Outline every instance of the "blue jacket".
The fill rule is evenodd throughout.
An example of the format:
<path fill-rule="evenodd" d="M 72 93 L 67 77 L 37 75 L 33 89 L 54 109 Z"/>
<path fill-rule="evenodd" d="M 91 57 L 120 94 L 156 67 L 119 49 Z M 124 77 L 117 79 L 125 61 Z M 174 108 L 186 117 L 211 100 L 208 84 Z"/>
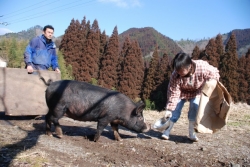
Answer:
<path fill-rule="evenodd" d="M 55 42 L 49 41 L 51 42 L 46 43 L 46 39 L 44 35 L 40 35 L 42 36 L 38 36 L 32 39 L 29 44 L 26 48 L 24 55 L 24 60 L 27 66 L 28 65 L 32 65 L 34 69 L 45 70 L 52 66 L 53 71 L 54 70 L 57 68 L 59 68 L 58 63 L 58 58 L 56 54 L 56 47 L 54 43 Z"/>

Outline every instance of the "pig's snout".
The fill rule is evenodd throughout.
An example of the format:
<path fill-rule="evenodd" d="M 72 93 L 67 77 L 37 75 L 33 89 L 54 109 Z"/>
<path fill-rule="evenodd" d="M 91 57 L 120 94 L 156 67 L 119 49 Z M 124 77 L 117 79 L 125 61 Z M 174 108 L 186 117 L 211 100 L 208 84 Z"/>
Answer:
<path fill-rule="evenodd" d="M 146 129 L 143 129 L 142 131 L 143 133 L 148 132 L 151 128 L 151 124 L 146 124 Z"/>

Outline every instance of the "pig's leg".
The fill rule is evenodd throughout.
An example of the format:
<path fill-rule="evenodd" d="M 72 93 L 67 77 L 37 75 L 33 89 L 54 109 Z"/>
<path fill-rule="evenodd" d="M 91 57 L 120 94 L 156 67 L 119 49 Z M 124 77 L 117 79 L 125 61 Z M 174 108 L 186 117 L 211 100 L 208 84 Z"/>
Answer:
<path fill-rule="evenodd" d="M 50 115 L 51 117 L 50 112 L 49 110 L 48 115 L 47 113 L 45 117 L 46 125 L 46 133 L 48 136 L 52 136 L 51 126 L 51 122 Z"/>
<path fill-rule="evenodd" d="M 122 139 L 119 134 L 118 129 L 118 124 L 112 123 L 110 123 L 114 133 L 115 139 L 115 140 L 120 141 L 122 141 Z"/>
<path fill-rule="evenodd" d="M 58 118 L 57 116 L 53 116 L 50 112 L 46 115 L 46 134 L 50 136 L 52 136 L 51 125 L 51 123 L 53 123 L 55 127 L 55 131 L 58 137 L 61 138 L 62 138 L 63 134 L 62 136 L 62 130 L 60 126 L 59 121 L 58 121 L 60 117 Z"/>
<path fill-rule="evenodd" d="M 95 134 L 94 141 L 97 142 L 100 137 L 100 136 L 104 129 L 104 128 L 109 124 L 105 122 L 107 121 L 103 122 L 105 121 L 101 121 L 99 120 L 97 124 L 97 133 Z"/>
<path fill-rule="evenodd" d="M 60 125 L 58 120 L 61 118 L 63 113 L 58 113 L 58 114 L 55 112 L 51 113 L 53 112 L 51 112 L 47 114 L 46 117 L 46 123 L 47 121 L 46 128 L 46 133 L 50 136 L 52 136 L 51 129 L 51 123 L 53 123 L 54 124 L 56 133 L 59 138 L 62 138 L 63 136 L 62 129 Z"/>
<path fill-rule="evenodd" d="M 67 110 L 65 106 L 59 105 L 58 105 L 56 109 L 55 108 L 52 117 L 51 115 L 51 120 L 53 123 L 55 127 L 55 131 L 58 137 L 61 138 L 63 137 L 63 133 L 61 127 L 59 123 L 59 119 L 65 114 L 66 110 Z"/>
<path fill-rule="evenodd" d="M 63 135 L 61 127 L 58 120 L 60 119 L 58 118 L 54 118 L 53 121 L 55 127 L 55 131 L 58 137 L 61 138 L 63 137 Z"/>

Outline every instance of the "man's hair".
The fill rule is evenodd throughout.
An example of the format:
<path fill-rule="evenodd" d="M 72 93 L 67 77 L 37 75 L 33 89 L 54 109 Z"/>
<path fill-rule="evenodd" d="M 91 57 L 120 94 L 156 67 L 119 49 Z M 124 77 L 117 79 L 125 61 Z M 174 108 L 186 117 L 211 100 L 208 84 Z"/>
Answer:
<path fill-rule="evenodd" d="M 50 25 L 46 25 L 45 27 L 44 25 L 43 31 L 45 32 L 47 28 L 50 29 L 52 29 L 54 32 L 54 27 Z"/>
<path fill-rule="evenodd" d="M 191 58 L 188 54 L 184 53 L 180 52 L 182 53 L 178 53 L 177 56 L 176 54 L 172 62 L 172 68 L 176 70 L 177 71 L 183 68 L 185 68 L 190 67 L 188 66 L 192 64 L 192 62 Z"/>

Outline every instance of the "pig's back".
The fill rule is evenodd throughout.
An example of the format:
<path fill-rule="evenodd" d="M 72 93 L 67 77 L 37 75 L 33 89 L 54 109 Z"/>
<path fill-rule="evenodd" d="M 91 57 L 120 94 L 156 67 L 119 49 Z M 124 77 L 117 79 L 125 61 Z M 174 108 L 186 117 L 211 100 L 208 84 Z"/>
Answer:
<path fill-rule="evenodd" d="M 114 108 L 114 104 L 118 104 L 121 108 L 126 103 L 131 103 L 131 101 L 128 97 L 123 94 L 119 92 L 104 88 L 90 84 L 85 82 L 70 80 L 60 80 L 62 81 L 58 81 L 51 83 L 51 85 L 47 88 L 46 92 L 46 96 L 47 104 L 52 102 L 53 101 L 58 103 L 59 101 L 63 103 L 67 102 L 70 105 L 74 104 L 74 105 L 78 104 L 79 108 L 82 105 L 89 107 L 95 105 L 95 106 L 99 105 L 103 105 L 107 107 L 107 105 L 112 105 Z"/>

